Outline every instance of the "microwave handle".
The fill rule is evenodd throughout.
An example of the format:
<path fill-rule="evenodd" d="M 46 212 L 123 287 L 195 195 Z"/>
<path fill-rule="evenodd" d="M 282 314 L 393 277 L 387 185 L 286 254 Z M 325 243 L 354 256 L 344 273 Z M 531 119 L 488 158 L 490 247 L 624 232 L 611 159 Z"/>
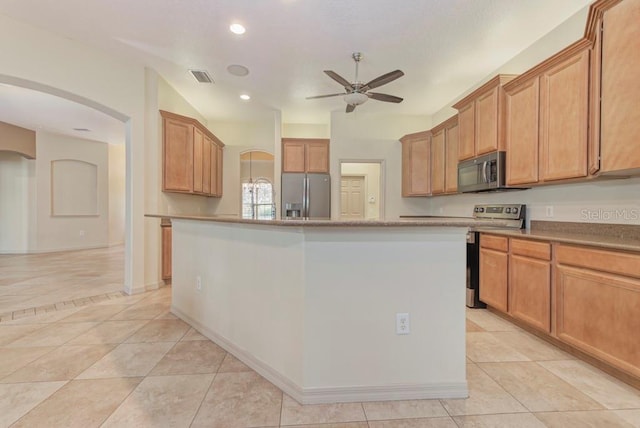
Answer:
<path fill-rule="evenodd" d="M 489 166 L 489 162 L 488 161 L 484 161 L 482 167 L 482 181 L 483 183 L 487 183 L 489 182 L 487 172 L 487 167 Z"/>

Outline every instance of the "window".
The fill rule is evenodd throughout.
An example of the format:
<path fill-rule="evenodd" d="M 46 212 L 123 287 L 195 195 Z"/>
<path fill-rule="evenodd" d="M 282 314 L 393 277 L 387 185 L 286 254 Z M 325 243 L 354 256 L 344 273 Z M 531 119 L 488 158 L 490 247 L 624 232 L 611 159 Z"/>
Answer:
<path fill-rule="evenodd" d="M 268 179 L 260 178 L 253 182 L 242 182 L 242 218 L 247 219 L 270 220 L 275 218 L 275 202 L 273 196 L 273 185 Z"/>

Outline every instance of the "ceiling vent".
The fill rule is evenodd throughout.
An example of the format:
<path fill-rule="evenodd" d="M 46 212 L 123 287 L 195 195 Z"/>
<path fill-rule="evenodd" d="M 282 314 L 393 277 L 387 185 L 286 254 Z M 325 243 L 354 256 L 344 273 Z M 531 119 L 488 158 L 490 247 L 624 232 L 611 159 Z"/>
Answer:
<path fill-rule="evenodd" d="M 199 83 L 213 83 L 213 81 L 207 71 L 203 70 L 189 70 L 190 72 Z"/>

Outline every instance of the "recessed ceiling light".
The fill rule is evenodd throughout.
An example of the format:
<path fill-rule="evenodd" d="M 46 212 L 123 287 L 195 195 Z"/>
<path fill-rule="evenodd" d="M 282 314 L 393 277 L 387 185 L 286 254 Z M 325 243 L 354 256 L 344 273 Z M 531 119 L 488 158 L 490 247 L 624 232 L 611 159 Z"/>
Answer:
<path fill-rule="evenodd" d="M 232 64 L 227 67 L 227 71 L 231 74 L 235 76 L 243 77 L 249 74 L 249 71 L 247 67 L 240 65 L 236 64 Z"/>
<path fill-rule="evenodd" d="M 247 101 L 251 99 L 250 95 L 246 94 L 241 94 L 240 97 L 241 99 Z"/>
<path fill-rule="evenodd" d="M 244 34 L 246 31 L 245 27 L 242 25 L 238 23 L 235 23 L 230 25 L 230 31 L 238 35 Z"/>

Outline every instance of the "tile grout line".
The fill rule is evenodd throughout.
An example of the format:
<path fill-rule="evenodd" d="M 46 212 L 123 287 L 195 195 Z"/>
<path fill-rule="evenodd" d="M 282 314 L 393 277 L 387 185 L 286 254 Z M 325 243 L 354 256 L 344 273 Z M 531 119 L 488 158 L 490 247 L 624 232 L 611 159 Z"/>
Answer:
<path fill-rule="evenodd" d="M 87 306 L 91 304 L 97 304 L 104 301 L 112 300 L 125 296 L 124 292 L 111 292 L 87 297 L 74 299 L 48 304 L 40 306 L 17 310 L 1 314 L 0 315 L 0 322 L 4 322 L 8 321 L 21 319 L 29 317 L 72 308 L 73 307 L 80 307 Z M 104 297 L 106 298 L 98 301 L 91 300 L 94 298 L 99 298 Z M 31 311 L 33 313 L 26 314 Z"/>

